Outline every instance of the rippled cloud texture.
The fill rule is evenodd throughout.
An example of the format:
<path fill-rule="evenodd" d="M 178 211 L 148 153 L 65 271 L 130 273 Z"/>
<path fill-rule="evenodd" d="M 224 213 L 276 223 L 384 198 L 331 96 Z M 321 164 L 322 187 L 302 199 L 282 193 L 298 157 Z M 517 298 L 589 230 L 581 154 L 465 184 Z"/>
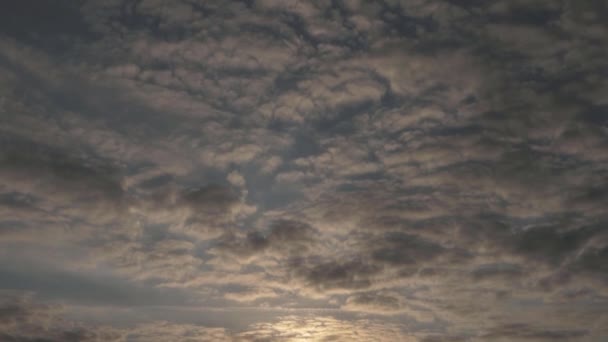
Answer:
<path fill-rule="evenodd" d="M 0 340 L 7 341 L 587 341 L 608 341 L 608 3 L 598 0 L 510 0 L 488 1 L 412 0 L 256 1 L 142 0 L 6 0 L 0 7 Z"/>

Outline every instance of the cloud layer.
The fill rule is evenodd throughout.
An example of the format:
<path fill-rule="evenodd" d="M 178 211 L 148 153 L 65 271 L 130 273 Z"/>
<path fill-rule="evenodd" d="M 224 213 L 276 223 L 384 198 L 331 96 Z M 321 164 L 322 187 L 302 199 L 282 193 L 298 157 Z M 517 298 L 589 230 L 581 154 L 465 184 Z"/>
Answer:
<path fill-rule="evenodd" d="M 367 340 L 390 341 L 601 341 L 608 338 L 608 220 L 608 124 L 607 107 L 608 7 L 601 1 L 448 1 L 444 0 L 314 1 L 85 1 L 21 2 L 0 11 L 0 273 L 1 278 L 0 337 L 10 341 L 229 341 Z"/>

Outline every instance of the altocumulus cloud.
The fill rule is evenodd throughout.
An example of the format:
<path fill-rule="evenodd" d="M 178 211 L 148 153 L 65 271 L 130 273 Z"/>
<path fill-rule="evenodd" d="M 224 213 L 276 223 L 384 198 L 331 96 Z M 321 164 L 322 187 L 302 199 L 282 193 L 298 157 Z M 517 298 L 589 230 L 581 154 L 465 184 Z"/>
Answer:
<path fill-rule="evenodd" d="M 608 337 L 608 135 L 608 27 L 605 1 L 556 1 L 340 0 L 336 1 L 60 0 L 38 2 L 29 0 L 0 5 L 0 327 L 0 339 L 11 341 L 278 341 L 318 340 L 345 341 L 605 341 Z"/>

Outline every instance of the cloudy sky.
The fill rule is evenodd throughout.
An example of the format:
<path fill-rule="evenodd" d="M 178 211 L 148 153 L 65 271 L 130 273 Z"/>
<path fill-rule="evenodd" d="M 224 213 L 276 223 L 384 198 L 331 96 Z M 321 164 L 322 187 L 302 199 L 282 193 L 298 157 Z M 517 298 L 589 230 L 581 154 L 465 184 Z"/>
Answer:
<path fill-rule="evenodd" d="M 300 0 L 205 1 L 201 0 L 2 0 L 0 7 L 0 341 L 395 341 L 416 342 L 479 341 L 608 341 L 608 30 L 608 3 L 602 0 Z"/>

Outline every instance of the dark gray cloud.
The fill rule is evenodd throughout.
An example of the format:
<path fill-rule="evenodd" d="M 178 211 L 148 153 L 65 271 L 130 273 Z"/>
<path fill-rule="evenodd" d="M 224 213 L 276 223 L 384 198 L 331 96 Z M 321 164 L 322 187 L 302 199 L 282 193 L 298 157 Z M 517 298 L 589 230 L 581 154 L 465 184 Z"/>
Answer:
<path fill-rule="evenodd" d="M 372 259 L 379 262 L 394 265 L 405 265 L 428 261 L 436 257 L 444 251 L 443 247 L 432 242 L 423 240 L 416 236 L 399 233 L 387 233 L 382 240 L 377 242 L 375 250 L 372 253 Z"/>
<path fill-rule="evenodd" d="M 577 338 L 581 338 L 587 335 L 589 333 L 584 330 L 563 330 L 557 329 L 555 330 L 534 328 L 527 324 L 512 324 L 508 325 L 495 327 L 482 335 L 485 338 L 489 340 L 494 340 L 504 338 L 515 338 L 525 340 L 543 341 L 544 340 L 550 341 L 561 340 L 571 340 Z"/>
<path fill-rule="evenodd" d="M 73 2 L 60 0 L 47 2 L 43 4 L 27 0 L 17 3 L 3 4 L 3 11 L 1 31 L 5 34 L 21 41 L 37 47 L 59 52 L 63 49 L 70 47 L 74 40 L 88 40 L 97 38 L 94 33 L 85 22 L 80 12 L 80 2 Z M 36 7 L 36 11 L 31 10 Z"/>
<path fill-rule="evenodd" d="M 507 280 L 510 278 L 516 278 L 522 275 L 523 273 L 521 266 L 514 264 L 485 264 L 487 265 L 482 265 L 474 270 L 471 274 L 474 279 L 479 280 L 490 279 L 498 277 Z"/>
<path fill-rule="evenodd" d="M 442 0 L 320 1 L 158 1 L 154 0 L 54 1 L 40 3 L 29 1 L 3 5 L 0 15 L 0 231 L 2 288 L 37 293 L 7 300 L 1 337 L 8 340 L 287 340 L 299 338 L 443 341 L 536 340 L 605 341 L 608 237 L 605 227 L 608 171 L 607 70 L 608 7 L 601 1 L 446 1 Z M 214 327 L 193 324 L 179 315 L 158 315 L 164 324 L 145 316 L 151 306 L 178 309 L 246 310 Z M 118 306 L 141 318 L 119 327 L 107 317 L 116 315 Z M 330 316 L 306 317 L 305 310 L 323 310 Z M 85 310 L 91 322 L 68 321 Z M 265 321 L 252 322 L 249 316 L 263 315 Z"/>
<path fill-rule="evenodd" d="M 298 277 L 302 277 L 307 286 L 310 286 L 319 291 L 324 291 L 336 289 L 363 289 L 369 287 L 372 283 L 373 276 L 378 274 L 381 270 L 379 266 L 357 259 L 345 261 L 323 261 L 318 258 L 300 259 L 298 258 L 291 261 L 289 265 L 290 270 Z"/>
<path fill-rule="evenodd" d="M 230 234 L 226 235 L 219 240 L 217 247 L 220 251 L 225 251 L 239 256 L 246 257 L 266 251 L 270 253 L 278 253 L 282 257 L 288 257 L 291 255 L 298 255 L 310 251 L 314 246 L 317 241 L 315 236 L 316 230 L 303 222 L 283 219 L 272 222 L 268 230 L 264 231 L 251 231 L 240 237 L 234 234 Z"/>
<path fill-rule="evenodd" d="M 52 147 L 32 142 L 23 142 L 10 139 L 3 139 L 2 163 L 3 177 L 7 182 L 19 183 L 33 178 L 38 179 L 42 186 L 50 188 L 49 191 L 61 189 L 60 193 L 71 193 L 88 197 L 93 201 L 102 201 L 113 202 L 119 205 L 124 193 L 115 167 L 105 164 L 103 160 L 85 159 L 67 155 L 65 151 L 57 150 Z M 69 151 L 73 153 L 78 151 Z"/>
<path fill-rule="evenodd" d="M 52 342 L 59 341 L 93 341 L 101 339 L 112 340 L 117 340 L 120 335 L 114 334 L 110 331 L 97 331 L 85 327 L 75 326 L 71 326 L 60 321 L 58 315 L 61 309 L 59 306 L 43 305 L 32 300 L 31 296 L 23 295 L 16 293 L 2 293 L 0 300 L 0 338 L 5 341 L 13 341 L 17 342 L 36 341 Z"/>
<path fill-rule="evenodd" d="M 399 299 L 396 297 L 388 295 L 376 295 L 364 294 L 360 294 L 349 298 L 347 301 L 348 304 L 365 305 L 371 305 L 392 310 L 399 308 Z"/>

